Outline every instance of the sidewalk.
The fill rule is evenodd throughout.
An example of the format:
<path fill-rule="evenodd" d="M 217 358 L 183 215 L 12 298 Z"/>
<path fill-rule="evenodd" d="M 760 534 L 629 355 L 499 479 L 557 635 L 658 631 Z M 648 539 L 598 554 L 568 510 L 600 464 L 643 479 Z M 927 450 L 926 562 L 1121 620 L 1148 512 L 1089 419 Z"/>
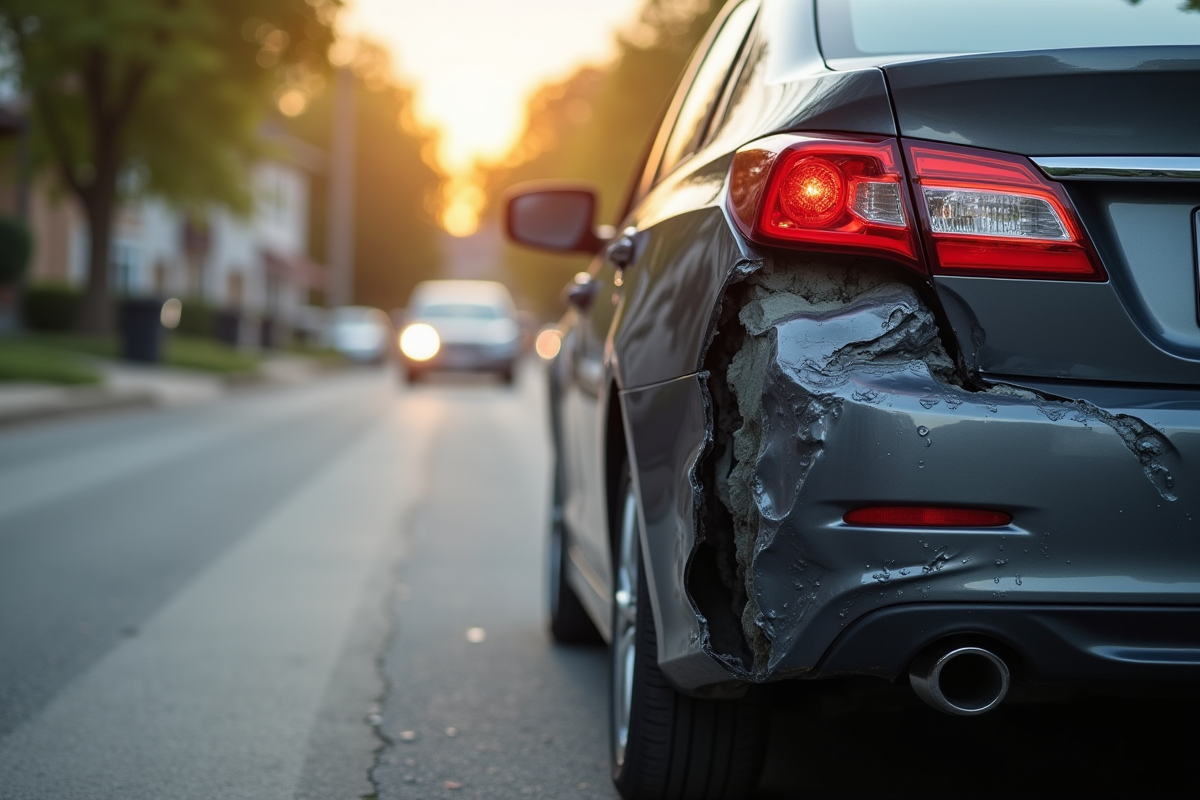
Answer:
<path fill-rule="evenodd" d="M 175 368 L 110 361 L 96 361 L 105 377 L 99 386 L 77 387 L 30 383 L 0 383 L 0 426 L 28 421 L 110 410 L 153 406 L 166 407 L 210 402 L 236 390 L 274 385 L 292 385 L 308 382 L 330 371 L 329 366 L 310 358 L 284 355 L 266 358 L 255 372 L 228 376 Z"/>

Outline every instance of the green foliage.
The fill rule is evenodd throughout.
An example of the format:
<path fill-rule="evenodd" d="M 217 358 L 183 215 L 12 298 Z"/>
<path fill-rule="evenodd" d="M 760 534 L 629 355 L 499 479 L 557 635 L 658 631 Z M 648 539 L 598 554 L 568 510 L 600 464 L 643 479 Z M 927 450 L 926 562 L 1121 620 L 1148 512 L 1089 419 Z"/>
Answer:
<path fill-rule="evenodd" d="M 383 48 L 369 42 L 358 42 L 352 66 L 355 76 L 355 155 L 354 303 L 389 309 L 403 306 L 413 286 L 421 280 L 438 277 L 440 269 L 439 231 L 430 210 L 441 182 L 440 175 L 430 164 L 435 134 L 418 126 L 414 119 L 412 90 L 395 82 L 390 64 Z M 291 124 L 295 133 L 322 148 L 328 148 L 332 119 L 332 92 L 327 92 L 305 113 Z M 323 180 L 315 186 L 312 252 L 325 253 L 326 192 Z"/>
<path fill-rule="evenodd" d="M 18 220 L 6 217 L 0 217 L 0 285 L 18 283 L 24 275 L 29 265 L 32 253 L 32 240 L 28 227 Z"/>
<path fill-rule="evenodd" d="M 22 305 L 22 317 L 25 325 L 28 329 L 36 331 L 66 331 L 75 329 L 82 297 L 80 291 L 67 285 L 57 284 L 42 284 L 27 287 L 23 292 Z"/>
<path fill-rule="evenodd" d="M 76 353 L 42 342 L 20 338 L 2 338 L 0 342 L 0 382 L 41 382 L 68 385 L 96 384 L 100 381 L 100 374 Z"/>
<path fill-rule="evenodd" d="M 416 283 L 440 275 L 439 230 L 425 204 L 440 185 L 440 175 L 422 158 L 422 150 L 431 151 L 432 135 L 418 130 L 411 121 L 412 94 L 408 91 L 392 87 L 375 92 L 365 88 L 358 95 L 355 212 L 355 302 L 385 309 L 403 307 Z"/>
<path fill-rule="evenodd" d="M 149 193 L 184 203 L 218 202 L 249 210 L 244 175 L 250 160 L 263 151 L 258 129 L 275 96 L 291 87 L 310 91 L 324 82 L 325 53 L 333 37 L 328 25 L 336 3 L 330 0 L 310 4 L 302 0 L 129 0 L 99 3 L 92 0 L 5 0 L 0 6 L 0 35 L 14 59 L 10 71 L 34 100 L 35 144 L 41 164 L 53 163 L 67 187 L 88 190 L 100 175 L 103 139 L 114 138 L 122 191 L 127 194 Z"/>
<path fill-rule="evenodd" d="M 188 298 L 183 301 L 179 324 L 175 331 L 179 335 L 208 338 L 213 338 L 216 330 L 216 310 L 199 298 Z"/>
<path fill-rule="evenodd" d="M 98 358 L 111 359 L 117 358 L 120 353 L 119 341 L 114 337 L 97 337 L 71 333 L 48 332 L 28 335 L 26 340 L 43 345 Z"/>
<path fill-rule="evenodd" d="M 619 58 L 608 68 L 583 67 L 563 82 L 543 86 L 529 101 L 524 137 L 505 162 L 487 168 L 488 197 L 497 198 L 506 187 L 525 180 L 550 179 L 585 181 L 598 189 L 601 200 L 601 221 L 617 223 L 638 164 L 689 57 L 724 4 L 715 0 L 647 0 L 636 25 L 619 38 Z M 572 274 L 586 267 L 587 258 L 542 255 L 509 246 L 505 253 L 506 266 L 519 292 L 544 314 L 560 309 L 560 291 Z"/>
<path fill-rule="evenodd" d="M 256 356 L 210 339 L 173 335 L 166 340 L 162 362 L 168 366 L 224 374 L 229 374 L 253 372 L 261 360 Z"/>
<path fill-rule="evenodd" d="M 162 363 L 167 366 L 223 374 L 245 373 L 254 371 L 260 362 L 260 357 L 206 338 L 175 334 L 168 335 L 165 341 Z M 61 356 L 53 356 L 54 352 L 110 359 L 118 358 L 120 350 L 116 337 L 98 337 L 75 334 L 42 333 L 26 336 L 21 340 L 35 353 L 42 353 L 61 361 Z"/>
<path fill-rule="evenodd" d="M 81 312 L 82 326 L 95 334 L 111 331 L 112 310 L 107 298 L 112 218 L 119 198 L 153 194 L 181 204 L 219 203 L 246 212 L 252 207 L 245 176 L 252 160 L 263 152 L 260 125 L 274 102 L 295 101 L 296 108 L 324 82 L 325 54 L 332 39 L 331 23 L 341 0 L 52 0 L 4 0 L 0 5 L 0 65 L 31 99 L 36 165 L 52 168 L 61 187 L 75 195 L 84 210 L 89 229 L 88 287 Z"/>

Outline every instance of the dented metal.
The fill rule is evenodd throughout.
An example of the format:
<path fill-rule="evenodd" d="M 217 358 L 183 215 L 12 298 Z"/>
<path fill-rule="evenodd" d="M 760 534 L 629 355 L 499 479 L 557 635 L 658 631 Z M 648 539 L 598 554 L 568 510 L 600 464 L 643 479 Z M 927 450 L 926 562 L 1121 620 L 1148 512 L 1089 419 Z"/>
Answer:
<path fill-rule="evenodd" d="M 1176 409 L 1159 428 L 1132 414 L 1010 385 L 968 387 L 943 346 L 936 318 L 914 289 L 881 276 L 817 263 L 788 272 L 756 271 L 734 290 L 743 300 L 737 319 L 745 338 L 726 375 L 742 421 L 736 430 L 713 433 L 734 443 L 722 486 L 712 488 L 732 515 L 738 564 L 747 595 L 740 622 L 754 658 L 738 674 L 754 679 L 816 671 L 825 649 L 848 624 L 879 607 L 900 603 L 975 599 L 1096 602 L 1122 593 L 1141 602 L 1173 602 L 1193 597 L 1200 587 L 1191 568 L 1171 570 L 1170 563 L 1194 563 L 1199 554 L 1195 502 L 1177 489 L 1184 456 L 1171 438 L 1197 449 L 1195 414 Z M 850 528 L 841 515 L 857 505 L 914 502 L 1019 509 L 1018 523 L 1000 529 L 925 531 Z M 1148 539 L 1141 570 L 1131 568 L 1130 533 L 1120 522 L 1126 510 L 1130 520 L 1161 519 L 1162 530 L 1141 533 Z M 1082 471 L 1065 477 L 1041 472 L 1073 463 Z M 1140 471 L 1144 492 L 1129 492 L 1129 471 Z M 1043 448 L 1075 454 L 1047 461 Z"/>
<path fill-rule="evenodd" d="M 564 524 L 593 577 L 571 579 L 603 631 L 610 599 L 611 532 L 603 492 L 628 457 L 643 518 L 643 546 L 663 674 L 679 688 L 697 694 L 743 682 L 853 674 L 895 678 L 937 638 L 979 634 L 1011 643 L 1036 674 L 1075 681 L 1090 675 L 1129 680 L 1128 663 L 1177 663 L 1179 675 L 1195 677 L 1200 660 L 1200 534 L 1195 462 L 1200 461 L 1200 330 L 1195 327 L 1195 185 L 1154 188 L 1083 181 L 1066 187 L 1111 279 L 1104 283 L 918 273 L 877 258 L 756 245 L 741 238 L 727 216 L 725 185 L 733 152 L 751 140 L 783 132 L 890 135 L 1023 152 L 1086 155 L 1088 147 L 1112 147 L 1104 126 L 1029 126 L 1019 112 L 1028 98 L 1052 96 L 1058 79 L 1103 94 L 1104 71 L 1078 71 L 1072 56 L 970 56 L 847 70 L 828 70 L 819 55 L 811 10 L 767 1 L 740 58 L 713 129 L 697 151 L 663 174 L 648 170 L 622 226 L 636 228 L 634 258 L 620 271 L 599 257 L 590 270 L 606 301 L 568 315 L 566 340 L 553 372 L 556 445 L 566 496 Z M 1196 129 L 1181 119 L 1162 76 L 1190 86 L 1198 75 L 1194 55 L 1176 51 L 1160 62 L 1131 57 L 1123 50 L 1095 54 L 1147 90 L 1135 98 L 1153 112 L 1125 144 L 1139 151 L 1179 153 L 1177 138 Z M 846 511 L 866 505 L 920 504 L 1004 510 L 1014 523 L 998 528 L 921 530 L 856 527 L 842 521 Z M 1077 123 L 1108 105 L 1043 105 L 1040 111 Z M 1004 84 L 1032 89 L 1001 98 L 979 90 L 997 68 Z"/>

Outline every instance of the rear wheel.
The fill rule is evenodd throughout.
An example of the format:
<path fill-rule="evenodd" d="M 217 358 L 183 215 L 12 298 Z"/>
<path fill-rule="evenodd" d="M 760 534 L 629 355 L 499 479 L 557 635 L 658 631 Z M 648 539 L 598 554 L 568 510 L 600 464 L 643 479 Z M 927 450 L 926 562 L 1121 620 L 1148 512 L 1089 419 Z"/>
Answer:
<path fill-rule="evenodd" d="M 555 641 L 573 644 L 596 643 L 601 641 L 600 635 L 567 578 L 568 556 L 563 519 L 561 484 L 555 468 L 555 484 L 550 514 L 547 564 L 548 572 L 549 627 Z"/>
<path fill-rule="evenodd" d="M 765 748 L 765 711 L 752 693 L 739 700 L 713 700 L 688 697 L 671 688 L 658 666 L 656 632 L 642 560 L 636 499 L 627 475 L 623 487 L 614 575 L 611 712 L 611 743 L 613 782 L 625 800 L 685 800 L 691 798 L 748 798 L 757 784 Z"/>

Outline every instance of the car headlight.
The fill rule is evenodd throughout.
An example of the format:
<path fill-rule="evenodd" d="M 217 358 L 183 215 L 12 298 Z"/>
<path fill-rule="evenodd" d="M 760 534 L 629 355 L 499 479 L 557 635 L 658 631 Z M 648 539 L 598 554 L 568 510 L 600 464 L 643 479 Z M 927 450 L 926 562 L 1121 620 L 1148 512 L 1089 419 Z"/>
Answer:
<path fill-rule="evenodd" d="M 436 330 L 430 325 L 423 323 L 415 323 L 406 327 L 402 332 L 399 338 L 400 351 L 407 357 L 415 361 L 426 361 L 434 357 L 440 349 L 440 338 Z"/>
<path fill-rule="evenodd" d="M 561 348 L 561 332 L 554 328 L 545 328 L 538 335 L 535 342 L 535 350 L 540 357 L 545 360 L 551 360 L 557 356 Z"/>

